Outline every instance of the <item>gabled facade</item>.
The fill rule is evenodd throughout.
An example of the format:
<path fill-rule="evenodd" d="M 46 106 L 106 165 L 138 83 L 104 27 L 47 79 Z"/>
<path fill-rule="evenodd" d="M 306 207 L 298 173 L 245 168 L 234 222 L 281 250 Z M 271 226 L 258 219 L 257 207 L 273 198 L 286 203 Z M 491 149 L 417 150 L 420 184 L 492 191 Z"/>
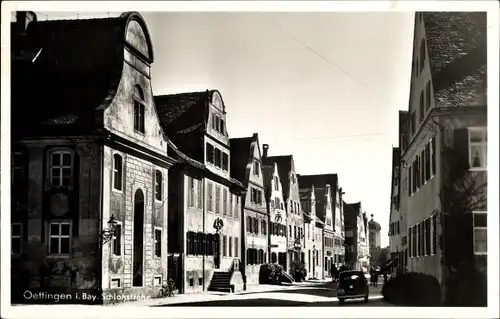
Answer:
<path fill-rule="evenodd" d="M 344 211 L 346 224 L 345 228 L 346 244 L 346 262 L 350 265 L 352 269 L 368 271 L 369 265 L 369 249 L 366 214 L 362 211 L 361 202 L 349 204 L 344 202 Z"/>
<path fill-rule="evenodd" d="M 287 246 L 287 269 L 290 268 L 292 261 L 303 262 L 305 261 L 305 254 L 302 250 L 304 243 L 304 224 L 302 211 L 300 201 L 299 189 L 297 175 L 295 171 L 293 159 L 292 155 L 268 157 L 268 147 L 264 148 L 263 160 L 266 166 L 276 163 L 280 176 L 280 180 L 282 185 L 284 205 L 287 213 L 287 225 L 288 229 Z"/>
<path fill-rule="evenodd" d="M 321 259 L 324 254 L 324 246 L 323 242 L 324 232 L 324 224 L 317 216 L 316 211 L 317 207 L 316 192 L 313 185 L 311 189 L 300 188 L 301 200 L 301 205 L 304 210 L 305 244 L 306 257 L 305 262 L 305 266 L 308 272 L 308 278 L 321 279 L 325 278 L 324 268 Z"/>
<path fill-rule="evenodd" d="M 242 183 L 247 189 L 246 195 L 242 203 L 242 208 L 244 219 L 244 226 L 242 229 L 242 246 L 245 253 L 243 263 L 245 267 L 243 277 L 247 286 L 259 284 L 259 278 L 260 266 L 268 262 L 269 246 L 269 216 L 266 204 L 264 184 L 264 176 L 258 134 L 254 133 L 252 137 L 236 138 L 230 139 L 231 155 L 231 176 Z"/>
<path fill-rule="evenodd" d="M 265 196 L 269 219 L 269 234 L 270 262 L 280 264 L 286 271 L 287 267 L 287 215 L 285 207 L 285 202 L 283 198 L 283 188 L 280 179 L 280 175 L 278 169 L 278 165 L 274 162 L 269 165 L 265 165 L 263 161 L 263 173 L 265 189 Z M 263 146 L 265 153 L 268 147 L 265 143 Z"/>
<path fill-rule="evenodd" d="M 169 250 L 168 263 L 174 280 L 183 293 L 194 293 L 206 290 L 230 290 L 232 285 L 235 290 L 243 290 L 242 266 L 240 262 L 242 257 L 241 242 L 241 225 L 242 218 L 241 203 L 245 188 L 240 182 L 230 177 L 230 161 L 229 138 L 225 123 L 226 109 L 218 90 L 208 90 L 204 92 L 185 93 L 170 95 L 155 96 L 155 101 L 163 128 L 170 139 L 169 148 L 179 163 L 172 168 L 169 174 L 170 198 L 176 198 L 170 202 L 169 227 Z"/>
<path fill-rule="evenodd" d="M 443 252 L 438 243 L 438 238 L 447 232 L 442 223 L 445 210 L 441 196 L 446 182 L 451 176 L 446 173 L 452 163 L 460 162 L 463 167 L 464 178 L 473 178 L 480 184 L 486 183 L 486 68 L 486 13 L 470 12 L 417 12 L 415 19 L 415 25 L 412 74 L 411 78 L 408 129 L 404 132 L 401 150 L 401 178 L 402 182 L 400 211 L 406 213 L 408 238 L 408 271 L 423 272 L 434 276 L 443 283 L 447 275 L 443 267 Z M 473 255 L 480 268 L 485 270 L 486 250 L 486 206 L 473 210 L 471 218 L 471 229 L 477 229 L 477 236 L 470 239 L 470 246 L 463 249 L 464 253 Z M 449 150 L 453 150 L 454 155 L 449 157 Z"/>
<path fill-rule="evenodd" d="M 153 99 L 150 71 L 154 56 L 147 26 L 139 13 L 129 12 L 115 18 L 80 20 L 37 21 L 34 12 L 17 12 L 17 21 L 13 23 L 12 98 L 12 122 L 23 122 L 23 127 L 12 131 L 12 199 L 12 230 L 13 242 L 12 277 L 15 288 L 67 293 L 73 289 L 87 289 L 97 295 L 96 302 L 114 302 L 118 300 L 100 297 L 100 291 L 115 293 L 155 295 L 168 275 L 166 262 L 168 170 L 175 162 L 167 153 L 168 140 L 159 122 Z M 108 241 L 103 235 L 113 217 L 117 227 Z M 18 297 L 14 288 L 13 299 Z"/>
<path fill-rule="evenodd" d="M 338 174 L 324 174 L 320 175 L 299 175 L 299 183 L 301 190 L 307 190 L 314 186 L 316 199 L 316 216 L 324 225 L 323 240 L 322 238 L 324 255 L 322 262 L 325 277 L 331 276 L 332 265 L 339 267 L 344 260 L 345 253 L 344 242 L 344 218 L 340 202 L 342 190 L 338 185 Z"/>

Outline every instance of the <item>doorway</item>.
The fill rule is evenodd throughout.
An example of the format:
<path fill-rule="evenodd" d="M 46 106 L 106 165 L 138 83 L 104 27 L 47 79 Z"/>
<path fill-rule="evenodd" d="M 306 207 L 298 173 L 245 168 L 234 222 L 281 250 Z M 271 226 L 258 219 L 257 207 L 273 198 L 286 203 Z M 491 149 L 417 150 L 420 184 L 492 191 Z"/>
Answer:
<path fill-rule="evenodd" d="M 214 268 L 216 269 L 220 269 L 220 236 L 222 235 L 218 234 L 215 234 L 215 243 L 214 241 L 215 246 L 214 255 Z"/>
<path fill-rule="evenodd" d="M 135 194 L 134 199 L 134 209 L 133 232 L 133 287 L 143 287 L 143 272 L 144 238 L 144 195 L 141 189 L 138 189 Z"/>

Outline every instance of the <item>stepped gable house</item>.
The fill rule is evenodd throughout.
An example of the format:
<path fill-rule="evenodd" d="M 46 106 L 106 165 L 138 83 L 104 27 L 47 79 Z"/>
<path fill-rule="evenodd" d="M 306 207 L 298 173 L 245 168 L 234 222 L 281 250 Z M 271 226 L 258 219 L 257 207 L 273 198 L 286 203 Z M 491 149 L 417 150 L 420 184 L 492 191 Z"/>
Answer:
<path fill-rule="evenodd" d="M 75 20 L 37 21 L 33 12 L 17 12 L 17 19 L 12 24 L 12 123 L 23 123 L 12 126 L 12 265 L 13 301 L 26 289 L 65 292 L 75 289 L 133 294 L 157 295 L 162 279 L 167 277 L 166 253 L 167 206 L 162 204 L 167 198 L 168 169 L 175 163 L 167 154 L 167 138 L 158 120 L 151 87 L 150 68 L 154 60 L 151 39 L 143 18 L 137 12 L 128 12 L 114 18 Z"/>
<path fill-rule="evenodd" d="M 192 293 L 208 290 L 243 290 L 243 281 L 240 263 L 242 254 L 241 245 L 241 225 L 242 215 L 240 202 L 245 190 L 242 183 L 231 177 L 231 155 L 229 145 L 229 138 L 226 126 L 226 107 L 219 92 L 215 90 L 156 96 L 155 100 L 162 126 L 170 140 L 169 151 L 179 163 L 172 167 L 169 173 L 169 235 L 168 262 L 172 277 L 181 291 L 187 293 Z"/>
<path fill-rule="evenodd" d="M 264 190 L 264 182 L 260 148 L 257 132 L 250 137 L 234 138 L 230 139 L 231 155 L 231 175 L 237 180 L 247 187 L 247 193 L 242 202 L 243 217 L 242 228 L 243 250 L 246 254 L 243 254 L 245 269 L 244 275 L 246 286 L 259 284 L 259 274 L 261 264 L 267 263 L 269 251 L 269 217 L 266 205 Z"/>
<path fill-rule="evenodd" d="M 345 254 L 344 243 L 344 220 L 343 211 L 340 204 L 342 190 L 339 186 L 337 174 L 320 174 L 318 175 L 299 175 L 299 184 L 301 189 L 308 190 L 314 185 L 316 209 L 316 217 L 320 219 L 324 224 L 324 230 L 322 238 L 324 255 L 323 260 L 324 276 L 330 276 L 332 265 L 340 266 L 344 259 Z"/>

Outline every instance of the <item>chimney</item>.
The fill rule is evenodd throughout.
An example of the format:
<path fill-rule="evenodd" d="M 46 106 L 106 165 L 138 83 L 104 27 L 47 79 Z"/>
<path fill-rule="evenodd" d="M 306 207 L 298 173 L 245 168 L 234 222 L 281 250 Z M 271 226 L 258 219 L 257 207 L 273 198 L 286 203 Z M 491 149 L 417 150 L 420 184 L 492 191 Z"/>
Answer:
<path fill-rule="evenodd" d="M 263 156 L 261 157 L 266 158 L 268 157 L 268 154 L 269 144 L 263 144 Z"/>

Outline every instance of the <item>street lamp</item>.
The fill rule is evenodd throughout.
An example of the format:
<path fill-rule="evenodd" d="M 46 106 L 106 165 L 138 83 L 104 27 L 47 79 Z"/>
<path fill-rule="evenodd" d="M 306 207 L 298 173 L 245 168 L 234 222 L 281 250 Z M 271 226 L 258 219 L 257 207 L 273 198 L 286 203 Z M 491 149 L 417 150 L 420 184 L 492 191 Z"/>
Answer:
<path fill-rule="evenodd" d="M 116 229 L 117 224 L 118 224 L 113 214 L 107 223 L 108 225 L 108 227 L 104 229 L 103 230 L 101 236 L 102 244 L 104 244 L 108 242 L 112 239 Z"/>

